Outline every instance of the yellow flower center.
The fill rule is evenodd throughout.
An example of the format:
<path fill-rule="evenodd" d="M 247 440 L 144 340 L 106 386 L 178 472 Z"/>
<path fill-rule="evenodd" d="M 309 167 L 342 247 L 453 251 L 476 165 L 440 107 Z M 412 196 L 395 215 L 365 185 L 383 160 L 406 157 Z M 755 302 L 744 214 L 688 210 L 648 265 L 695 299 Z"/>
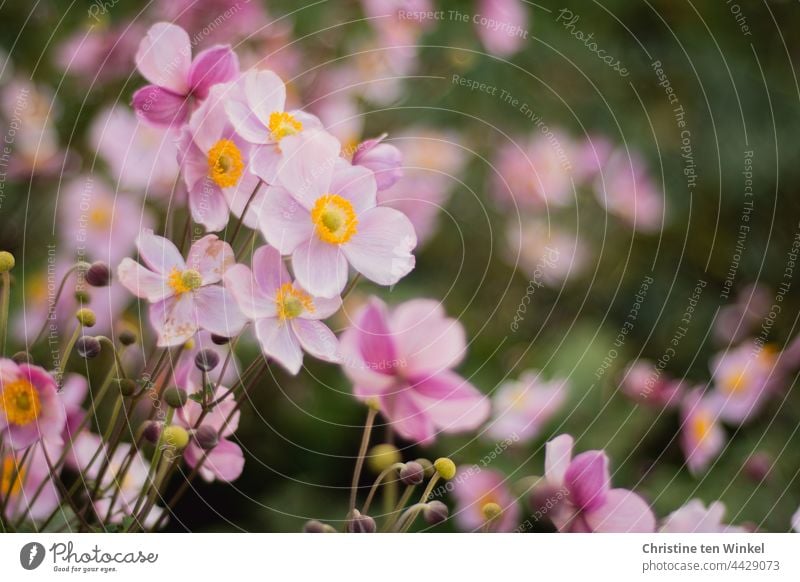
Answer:
<path fill-rule="evenodd" d="M 281 320 L 293 319 L 306 312 L 313 313 L 315 310 L 311 296 L 304 292 L 296 288 L 290 283 L 286 283 L 281 286 L 276 295 L 276 300 L 278 316 Z"/>
<path fill-rule="evenodd" d="M 329 193 L 318 198 L 311 212 L 311 218 L 316 227 L 317 234 L 322 241 L 332 244 L 342 244 L 347 242 L 357 231 L 358 220 L 352 205 L 348 200 L 336 194 Z"/>
<path fill-rule="evenodd" d="M 17 467 L 17 462 L 13 456 L 9 455 L 4 457 L 2 464 L 2 476 L 0 479 L 0 497 L 7 495 L 12 496 L 19 493 L 25 478 L 25 469 L 22 467 Z"/>
<path fill-rule="evenodd" d="M 695 414 L 691 422 L 691 430 L 694 440 L 699 443 L 704 442 L 708 437 L 713 427 L 713 420 L 709 414 L 705 412 L 700 412 Z"/>
<path fill-rule="evenodd" d="M 89 215 L 89 221 L 92 226 L 99 229 L 106 228 L 111 224 L 111 213 L 107 207 L 103 206 L 98 206 L 91 211 Z"/>
<path fill-rule="evenodd" d="M 523 388 L 518 388 L 513 392 L 513 396 L 511 405 L 514 410 L 520 411 L 525 409 L 526 405 L 527 387 L 521 387 Z"/>
<path fill-rule="evenodd" d="M 244 165 L 241 152 L 234 142 L 228 139 L 221 139 L 208 151 L 208 164 L 209 176 L 216 184 L 222 188 L 230 187 L 236 185 L 241 177 L 244 169 Z"/>
<path fill-rule="evenodd" d="M 739 393 L 747 387 L 747 372 L 745 368 L 742 368 L 735 373 L 725 377 L 722 383 L 722 391 L 729 395 L 734 395 Z"/>
<path fill-rule="evenodd" d="M 22 379 L 18 379 L 5 384 L 0 395 L 0 409 L 4 414 L 7 420 L 10 424 L 21 425 L 26 425 L 36 420 L 40 414 L 41 408 L 41 404 L 38 393 L 29 381 Z"/>
<path fill-rule="evenodd" d="M 278 142 L 285 137 L 289 135 L 294 135 L 302 131 L 303 127 L 302 123 L 289 113 L 283 112 L 274 112 L 270 114 L 268 126 L 272 139 Z"/>
<path fill-rule="evenodd" d="M 202 285 L 202 278 L 199 272 L 193 269 L 189 269 L 182 271 L 175 267 L 173 267 L 168 277 L 168 283 L 176 295 L 180 295 L 189 291 L 196 289 Z"/>

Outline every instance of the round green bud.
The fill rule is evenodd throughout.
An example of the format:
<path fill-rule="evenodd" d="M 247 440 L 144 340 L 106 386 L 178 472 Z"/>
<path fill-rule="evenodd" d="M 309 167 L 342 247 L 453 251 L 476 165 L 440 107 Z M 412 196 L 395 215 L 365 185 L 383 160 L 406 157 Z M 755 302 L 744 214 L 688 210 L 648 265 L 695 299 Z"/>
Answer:
<path fill-rule="evenodd" d="M 498 517 L 502 513 L 502 509 L 499 504 L 494 502 L 490 502 L 483 505 L 481 509 L 482 514 L 485 520 L 488 521 L 492 520 Z"/>
<path fill-rule="evenodd" d="M 121 331 L 118 335 L 118 339 L 120 343 L 124 346 L 128 346 L 134 344 L 137 340 L 137 336 L 134 330 L 126 329 Z"/>
<path fill-rule="evenodd" d="M 82 308 L 77 311 L 76 316 L 77 319 L 80 324 L 85 327 L 93 327 L 96 323 L 96 315 L 91 309 L 87 308 Z"/>
<path fill-rule="evenodd" d="M 186 391 L 178 387 L 173 386 L 168 388 L 164 392 L 164 400 L 171 408 L 181 408 L 186 404 L 188 397 Z"/>
<path fill-rule="evenodd" d="M 81 305 L 88 304 L 91 302 L 91 298 L 89 294 L 84 290 L 76 290 L 74 296 L 77 303 Z"/>
<path fill-rule="evenodd" d="M 454 478 L 456 474 L 456 467 L 454 463 L 451 459 L 442 457 L 435 460 L 433 464 L 436 471 L 443 479 L 450 480 Z"/>
<path fill-rule="evenodd" d="M 189 444 L 190 436 L 186 429 L 177 425 L 171 425 L 164 428 L 161 436 L 162 442 L 168 446 L 171 446 L 178 450 L 182 450 Z"/>
<path fill-rule="evenodd" d="M 29 352 L 25 351 L 20 351 L 14 354 L 13 354 L 11 359 L 18 364 L 29 364 L 34 362 L 33 358 Z"/>
<path fill-rule="evenodd" d="M 367 461 L 370 468 L 375 474 L 379 473 L 388 468 L 393 464 L 401 462 L 402 459 L 399 450 L 394 446 L 390 444 L 379 444 L 371 448 L 367 454 Z"/>
<path fill-rule="evenodd" d="M 196 289 L 202 285 L 202 276 L 197 270 L 193 269 L 188 269 L 183 271 L 181 275 L 181 282 L 187 289 L 192 290 Z"/>
<path fill-rule="evenodd" d="M 15 264 L 15 259 L 13 255 L 9 252 L 5 251 L 0 251 L 0 273 L 8 272 L 14 268 Z"/>
<path fill-rule="evenodd" d="M 135 381 L 131 379 L 125 378 L 120 378 L 118 382 L 119 389 L 122 396 L 127 397 L 133 396 L 137 390 L 137 385 Z"/>
<path fill-rule="evenodd" d="M 436 471 L 431 461 L 425 458 L 419 458 L 414 461 L 419 464 L 423 467 L 424 471 L 424 477 L 428 479 L 434 475 Z"/>

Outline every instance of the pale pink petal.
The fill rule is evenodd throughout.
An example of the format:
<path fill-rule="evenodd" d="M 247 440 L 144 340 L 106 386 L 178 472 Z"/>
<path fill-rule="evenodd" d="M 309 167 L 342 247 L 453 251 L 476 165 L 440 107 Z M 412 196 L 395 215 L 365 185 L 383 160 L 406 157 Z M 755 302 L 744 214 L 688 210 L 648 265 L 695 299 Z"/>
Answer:
<path fill-rule="evenodd" d="M 473 430 L 477 428 L 489 418 L 491 408 L 489 399 L 463 378 L 451 371 L 444 371 L 433 376 L 422 378 L 414 378 L 411 382 L 412 391 L 409 395 L 439 429 L 445 432 L 459 432 Z"/>
<path fill-rule="evenodd" d="M 229 208 L 222 190 L 210 178 L 206 177 L 197 183 L 189 192 L 189 205 L 193 220 L 205 227 L 207 231 L 216 232 L 224 229 L 229 220 Z"/>
<path fill-rule="evenodd" d="M 241 448 L 235 443 L 224 438 L 210 451 L 206 452 L 194 443 L 190 443 L 184 453 L 188 466 L 195 467 L 205 456 L 206 458 L 199 472 L 204 479 L 209 482 L 215 479 L 225 482 L 231 482 L 235 480 L 241 475 L 244 465 L 244 458 Z"/>
<path fill-rule="evenodd" d="M 309 240 L 314 235 L 314 229 L 310 216 L 309 211 L 299 204 L 285 189 L 280 187 L 271 186 L 266 189 L 263 205 L 260 214 L 260 230 L 269 244 L 274 247 L 282 254 L 290 254 L 302 243 Z"/>
<path fill-rule="evenodd" d="M 278 290 L 283 284 L 292 282 L 290 276 L 283 260 L 279 252 L 275 248 L 265 245 L 260 247 L 254 252 L 252 260 L 253 273 L 260 289 L 264 295 L 273 299 Z"/>
<path fill-rule="evenodd" d="M 383 207 L 378 207 L 368 210 L 358 217 L 357 232 L 350 241 L 340 247 L 351 265 L 364 276 L 372 281 L 381 285 L 394 285 L 414 268 L 415 258 L 412 253 L 417 241 L 413 226 L 405 215 L 394 209 Z"/>
<path fill-rule="evenodd" d="M 191 295 L 184 294 L 180 297 L 170 297 L 150 305 L 150 320 L 151 324 L 158 334 L 158 347 L 166 347 L 179 345 L 189 340 L 198 331 L 198 325 L 195 319 L 194 302 Z"/>
<path fill-rule="evenodd" d="M 276 316 L 276 306 L 273 295 L 268 295 L 257 285 L 252 273 L 245 265 L 237 264 L 227 270 L 224 276 L 224 283 L 226 288 L 233 296 L 243 314 L 250 319 L 257 319 Z"/>
<path fill-rule="evenodd" d="M 195 58 L 191 66 L 189 76 L 192 93 L 198 98 L 203 99 L 208 95 L 209 90 L 213 85 L 234 80 L 238 76 L 239 70 L 238 56 L 228 45 L 217 45 L 200 52 Z"/>
<path fill-rule="evenodd" d="M 196 291 L 194 300 L 196 319 L 200 327 L 214 334 L 224 337 L 233 337 L 238 334 L 246 323 L 244 315 L 239 308 L 231 293 L 227 292 L 222 286 L 211 285 L 203 287 Z"/>
<path fill-rule="evenodd" d="M 269 130 L 264 124 L 250 109 L 248 105 L 241 98 L 232 98 L 227 101 L 225 105 L 225 109 L 229 120 L 237 133 L 244 139 L 253 144 L 264 144 L 269 143 L 271 139 Z"/>
<path fill-rule="evenodd" d="M 179 126 L 185 123 L 189 115 L 189 105 L 185 97 L 158 86 L 152 85 L 147 85 L 134 92 L 131 104 L 134 110 L 140 118 L 155 126 Z"/>
<path fill-rule="evenodd" d="M 413 399 L 408 397 L 404 390 L 387 396 L 381 396 L 381 407 L 387 417 L 398 434 L 405 439 L 424 445 L 431 444 L 435 439 L 436 434 L 434 424 L 430 418 Z"/>
<path fill-rule="evenodd" d="M 197 270 L 202 277 L 202 284 L 207 285 L 219 282 L 227 269 L 235 263 L 233 250 L 228 242 L 220 240 L 216 235 L 206 235 L 191 246 L 187 256 L 187 268 Z"/>
<path fill-rule="evenodd" d="M 599 533 L 651 533 L 655 531 L 656 521 L 652 511 L 646 502 L 638 495 L 628 490 L 622 489 L 611 489 L 606 493 L 605 502 L 596 508 L 584 514 L 584 518 L 592 531 Z"/>
<path fill-rule="evenodd" d="M 341 297 L 337 296 L 330 298 L 316 297 L 312 297 L 313 311 L 304 311 L 298 318 L 312 320 L 321 320 L 326 319 L 338 311 L 342 305 Z M 306 291 L 299 285 L 294 285 L 301 290 Z"/>
<path fill-rule="evenodd" d="M 311 355 L 319 359 L 330 362 L 339 362 L 338 349 L 338 341 L 336 337 L 327 326 L 318 321 L 299 319 L 294 319 L 290 324 L 303 349 Z"/>
<path fill-rule="evenodd" d="M 118 267 L 117 272 L 118 278 L 121 284 L 133 294 L 138 297 L 146 299 L 151 302 L 159 301 L 173 294 L 174 290 L 168 285 L 166 279 L 161 275 L 155 273 L 129 258 L 124 258 Z"/>
<path fill-rule="evenodd" d="M 278 172 L 278 180 L 301 205 L 310 210 L 319 196 L 328 192 L 334 168 L 339 157 L 341 147 L 337 139 L 322 130 L 317 130 L 284 137 L 280 144 L 283 156 Z"/>
<path fill-rule="evenodd" d="M 279 168 L 282 157 L 282 153 L 280 147 L 276 144 L 270 144 L 263 145 L 254 145 L 251 151 L 250 166 L 252 173 L 259 177 L 265 182 L 272 185 L 276 182 Z"/>
<path fill-rule="evenodd" d="M 570 502 L 586 511 L 594 509 L 603 504 L 610 486 L 610 476 L 608 466 L 608 456 L 602 451 L 588 451 L 575 456 L 564 476 L 564 481 L 571 494 Z"/>
<path fill-rule="evenodd" d="M 178 161 L 185 185 L 190 190 L 194 188 L 196 184 L 202 180 L 207 179 L 209 170 L 207 157 L 194 142 L 191 130 L 185 125 L 181 130 L 177 141 L 178 151 Z"/>
<path fill-rule="evenodd" d="M 153 25 L 142 40 L 135 57 L 136 65 L 139 71 L 150 83 L 167 88 L 176 93 L 184 95 L 189 91 L 189 76 L 191 65 L 191 44 L 188 34 L 181 27 L 165 22 L 160 22 Z"/>
<path fill-rule="evenodd" d="M 347 261 L 339 246 L 326 243 L 313 235 L 309 240 L 297 247 L 292 254 L 292 265 L 296 279 L 312 295 L 330 298 L 339 295 L 347 283 L 348 273 Z"/>
<path fill-rule="evenodd" d="M 549 482 L 553 485 L 559 486 L 563 484 L 565 474 L 571 463 L 574 440 L 570 435 L 563 434 L 547 442 L 545 449 L 545 476 Z"/>
<path fill-rule="evenodd" d="M 247 211 L 242 221 L 244 225 L 251 229 L 256 229 L 258 226 L 259 215 L 264 205 L 264 193 L 261 180 L 254 174 L 246 172 L 235 186 L 223 190 L 227 204 L 232 214 L 239 219 L 247 206 Z"/>
<path fill-rule="evenodd" d="M 292 374 L 298 374 L 302 365 L 303 354 L 298 342 L 289 326 L 277 319 L 265 319 L 258 320 L 255 324 L 256 335 L 264 353 L 275 360 Z"/>
<path fill-rule="evenodd" d="M 462 361 L 466 353 L 466 336 L 463 326 L 459 321 L 447 317 L 440 302 L 427 299 L 416 299 L 401 304 L 394 311 L 391 318 L 391 325 L 398 351 L 405 360 L 405 366 L 409 374 L 421 374 L 439 371 L 454 367 Z"/>
<path fill-rule="evenodd" d="M 228 125 L 228 118 L 224 108 L 225 104 L 229 98 L 235 98 L 238 93 L 235 83 L 214 85 L 210 90 L 208 96 L 193 113 L 189 121 L 189 127 L 192 133 L 194 141 L 202 151 L 207 152 L 213 147 L 216 142 L 222 138 Z"/>
<path fill-rule="evenodd" d="M 157 235 L 150 229 L 144 229 L 137 239 L 136 243 L 141 258 L 150 269 L 156 273 L 168 275 L 174 267 L 181 270 L 186 269 L 184 260 L 176 246 L 168 239 Z"/>
<path fill-rule="evenodd" d="M 404 362 L 398 362 L 398 352 L 389 323 L 389 318 L 386 306 L 382 301 L 376 298 L 372 298 L 356 317 L 352 327 L 347 331 L 354 336 L 361 358 L 368 368 L 384 374 L 394 373 L 396 368 L 403 366 Z"/>
<path fill-rule="evenodd" d="M 286 96 L 285 85 L 278 75 L 269 70 L 254 70 L 247 73 L 244 80 L 244 91 L 249 108 L 259 118 L 266 133 L 268 133 L 267 127 L 272 113 L 284 111 Z"/>
<path fill-rule="evenodd" d="M 337 164 L 331 180 L 330 192 L 342 196 L 351 202 L 357 215 L 376 206 L 376 183 L 372 171 L 364 167 L 351 165 L 343 159 Z"/>

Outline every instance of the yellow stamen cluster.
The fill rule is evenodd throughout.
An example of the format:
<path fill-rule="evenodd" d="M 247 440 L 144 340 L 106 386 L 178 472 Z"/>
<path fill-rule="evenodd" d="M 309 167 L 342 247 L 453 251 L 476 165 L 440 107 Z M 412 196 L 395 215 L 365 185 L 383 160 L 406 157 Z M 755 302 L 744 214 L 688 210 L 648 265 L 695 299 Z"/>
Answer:
<path fill-rule="evenodd" d="M 2 411 L 8 423 L 21 426 L 36 421 L 41 411 L 41 404 L 38 392 L 30 382 L 24 379 L 19 379 L 5 383 L 0 394 L 0 411 Z"/>
<path fill-rule="evenodd" d="M 177 296 L 197 288 L 202 284 L 202 277 L 199 272 L 193 269 L 189 269 L 182 271 L 175 267 L 173 268 L 168 276 L 168 283 Z"/>
<path fill-rule="evenodd" d="M 285 283 L 279 289 L 276 295 L 276 301 L 278 317 L 282 320 L 293 319 L 306 312 L 313 313 L 315 309 L 311 296 L 301 290 L 297 289 L 290 283 Z"/>
<path fill-rule="evenodd" d="M 3 458 L 0 482 L 0 497 L 7 494 L 10 496 L 16 495 L 20 491 L 25 478 L 25 468 L 17 466 L 17 463 L 12 455 L 8 455 Z"/>
<path fill-rule="evenodd" d="M 713 427 L 713 419 L 707 412 L 699 412 L 692 418 L 690 427 L 694 440 L 700 443 L 704 442 L 710 434 Z"/>
<path fill-rule="evenodd" d="M 352 205 L 348 200 L 336 194 L 327 193 L 317 199 L 311 213 L 312 221 L 316 227 L 316 233 L 322 241 L 332 244 L 345 244 L 357 231 L 358 220 Z"/>
<path fill-rule="evenodd" d="M 243 174 L 244 166 L 241 152 L 234 142 L 229 139 L 221 139 L 215 143 L 208 153 L 208 175 L 216 184 L 222 188 L 231 187 L 236 185 Z"/>
<path fill-rule="evenodd" d="M 111 212 L 108 207 L 101 205 L 91 210 L 89 217 L 89 222 L 92 227 L 100 229 L 108 228 L 111 223 Z"/>
<path fill-rule="evenodd" d="M 302 123 L 289 113 L 283 112 L 274 112 L 270 114 L 268 127 L 273 140 L 278 142 L 285 137 L 290 135 L 294 135 L 302 131 L 303 127 Z"/>

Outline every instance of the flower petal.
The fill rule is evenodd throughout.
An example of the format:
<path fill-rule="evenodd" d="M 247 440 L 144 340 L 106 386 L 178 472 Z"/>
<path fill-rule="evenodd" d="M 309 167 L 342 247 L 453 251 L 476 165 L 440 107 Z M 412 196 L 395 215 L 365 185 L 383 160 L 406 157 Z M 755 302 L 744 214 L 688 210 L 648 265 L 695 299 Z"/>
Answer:
<path fill-rule="evenodd" d="M 174 292 L 169 286 L 163 276 L 155 273 L 129 258 L 124 258 L 118 267 L 117 272 L 120 283 L 133 294 L 138 297 L 146 299 L 150 302 L 160 301 L 166 297 L 171 296 Z"/>
<path fill-rule="evenodd" d="M 189 105 L 185 97 L 172 92 L 162 87 L 154 85 L 146 85 L 135 92 L 132 98 L 131 105 L 139 117 L 153 125 L 165 127 L 170 126 L 182 126 L 189 117 Z"/>
<path fill-rule="evenodd" d="M 423 378 L 415 378 L 411 381 L 412 397 L 420 408 L 440 430 L 447 432 L 461 432 L 475 429 L 487 420 L 491 411 L 490 400 L 465 379 L 450 371 L 445 371 L 434 375 Z"/>
<path fill-rule="evenodd" d="M 205 227 L 207 231 L 216 232 L 224 229 L 229 220 L 229 208 L 222 191 L 209 177 L 205 177 L 200 181 L 189 191 L 189 205 L 193 220 Z"/>
<path fill-rule="evenodd" d="M 313 235 L 309 240 L 297 247 L 292 254 L 292 264 L 296 280 L 312 295 L 330 298 L 339 295 L 347 284 L 348 272 L 347 261 L 339 246 L 326 243 Z"/>
<path fill-rule="evenodd" d="M 136 65 L 140 73 L 151 83 L 169 89 L 174 92 L 185 96 L 189 90 L 189 75 L 191 67 L 191 44 L 188 34 L 179 26 L 164 22 L 160 22 L 153 25 L 142 40 L 137 51 L 135 58 Z"/>
<path fill-rule="evenodd" d="M 137 246 L 141 258 L 150 269 L 156 273 L 166 275 L 174 268 L 181 270 L 186 269 L 184 260 L 176 246 L 169 239 L 154 234 L 153 229 L 144 229 L 137 239 Z"/>
<path fill-rule="evenodd" d="M 203 237 L 192 245 L 187 256 L 187 268 L 197 270 L 202 277 L 202 285 L 209 285 L 221 281 L 225 271 L 235 263 L 234 254 L 230 244 L 220 239 L 215 235 L 211 234 Z"/>
<path fill-rule="evenodd" d="M 601 451 L 587 451 L 576 456 L 572 461 L 564 476 L 564 480 L 571 494 L 571 502 L 585 511 L 593 510 L 603 504 L 610 486 L 610 479 L 607 455 Z"/>
<path fill-rule="evenodd" d="M 383 207 L 377 207 L 366 211 L 358 217 L 358 231 L 349 242 L 340 247 L 352 266 L 359 272 L 372 281 L 381 285 L 393 285 L 412 270 L 415 264 L 415 258 L 411 253 L 417 241 L 413 226 L 405 215 L 394 209 Z"/>
<path fill-rule="evenodd" d="M 628 490 L 622 489 L 610 489 L 605 496 L 605 502 L 596 508 L 584 514 L 584 518 L 593 532 L 600 533 L 651 533 L 655 531 L 656 521 L 652 511 L 646 502 L 638 495 Z"/>
<path fill-rule="evenodd" d="M 264 353 L 275 360 L 292 374 L 298 374 L 302 365 L 303 354 L 298 342 L 289 326 L 277 319 L 259 319 L 255 324 L 255 332 Z"/>
<path fill-rule="evenodd" d="M 341 147 L 337 139 L 321 129 L 284 137 L 280 143 L 283 155 L 278 172 L 278 180 L 301 205 L 310 210 L 317 198 L 329 190 L 333 171 L 339 157 Z"/>
<path fill-rule="evenodd" d="M 213 85 L 234 80 L 238 76 L 239 70 L 238 57 L 229 45 L 216 45 L 200 52 L 195 58 L 191 66 L 189 77 L 192 93 L 200 99 L 204 99 Z"/>
<path fill-rule="evenodd" d="M 290 324 L 303 349 L 311 355 L 319 359 L 330 362 L 339 362 L 339 343 L 336 337 L 328 327 L 319 321 L 299 319 L 293 319 Z"/>
<path fill-rule="evenodd" d="M 270 142 L 270 135 L 268 130 L 262 122 L 251 110 L 242 97 L 232 98 L 227 101 L 225 105 L 225 109 L 228 119 L 236 132 L 244 139 L 253 144 L 265 144 Z"/>
<path fill-rule="evenodd" d="M 222 286 L 215 285 L 203 286 L 195 292 L 194 303 L 196 321 L 201 328 L 219 336 L 231 338 L 238 334 L 246 323 L 245 317 L 239 308 L 232 294 L 226 291 Z"/>
<path fill-rule="evenodd" d="M 278 290 L 283 284 L 291 282 L 291 278 L 280 254 L 276 249 L 268 245 L 263 245 L 254 252 L 252 260 L 253 272 L 254 276 L 259 288 L 266 297 L 274 298 Z"/>
<path fill-rule="evenodd" d="M 259 218 L 260 230 L 269 244 L 277 249 L 283 255 L 290 254 L 302 243 L 310 239 L 313 235 L 314 230 L 308 210 L 303 207 L 283 188 L 274 186 L 269 186 L 266 191 Z"/>
<path fill-rule="evenodd" d="M 381 408 L 399 435 L 410 441 L 425 445 L 431 444 L 435 439 L 436 433 L 434 425 L 431 419 L 408 394 L 408 389 L 381 397 Z"/>
<path fill-rule="evenodd" d="M 268 134 L 267 127 L 272 113 L 285 111 L 286 91 L 284 83 L 277 74 L 269 70 L 251 70 L 244 77 L 244 91 L 249 108 L 261 122 L 266 134 Z"/>
<path fill-rule="evenodd" d="M 557 486 L 561 486 L 564 482 L 565 474 L 572 461 L 572 452 L 574 441 L 573 437 L 567 434 L 563 434 L 547 442 L 545 448 L 545 476 L 550 484 Z"/>
<path fill-rule="evenodd" d="M 225 482 L 231 482 L 235 480 L 241 475 L 244 465 L 244 456 L 239 445 L 224 438 L 211 451 L 205 451 L 194 443 L 190 443 L 184 453 L 188 466 L 195 467 L 205 457 L 203 464 L 199 471 L 204 480 L 211 482 L 215 479 Z"/>
<path fill-rule="evenodd" d="M 266 294 L 256 282 L 250 269 L 246 265 L 238 264 L 230 268 L 225 272 L 224 279 L 225 288 L 232 294 L 243 314 L 250 319 L 258 319 L 276 316 L 276 308 L 273 295 Z"/>
<path fill-rule="evenodd" d="M 340 195 L 351 202 L 356 213 L 359 214 L 368 209 L 373 208 L 377 204 L 376 195 L 377 188 L 373 172 L 365 167 L 351 165 L 343 159 L 337 164 L 331 180 L 330 192 Z"/>
<path fill-rule="evenodd" d="M 417 299 L 402 303 L 394 311 L 391 318 L 391 325 L 400 356 L 405 360 L 404 364 L 408 374 L 421 375 L 425 373 L 433 373 L 454 367 L 462 361 L 466 353 L 466 337 L 463 325 L 459 321 L 447 317 L 440 302 L 427 299 Z"/>
<path fill-rule="evenodd" d="M 179 297 L 170 297 L 151 305 L 149 314 L 151 323 L 158 335 L 158 347 L 166 347 L 179 345 L 189 340 L 198 331 L 198 324 L 195 318 L 194 307 L 194 302 L 190 294 Z"/>

